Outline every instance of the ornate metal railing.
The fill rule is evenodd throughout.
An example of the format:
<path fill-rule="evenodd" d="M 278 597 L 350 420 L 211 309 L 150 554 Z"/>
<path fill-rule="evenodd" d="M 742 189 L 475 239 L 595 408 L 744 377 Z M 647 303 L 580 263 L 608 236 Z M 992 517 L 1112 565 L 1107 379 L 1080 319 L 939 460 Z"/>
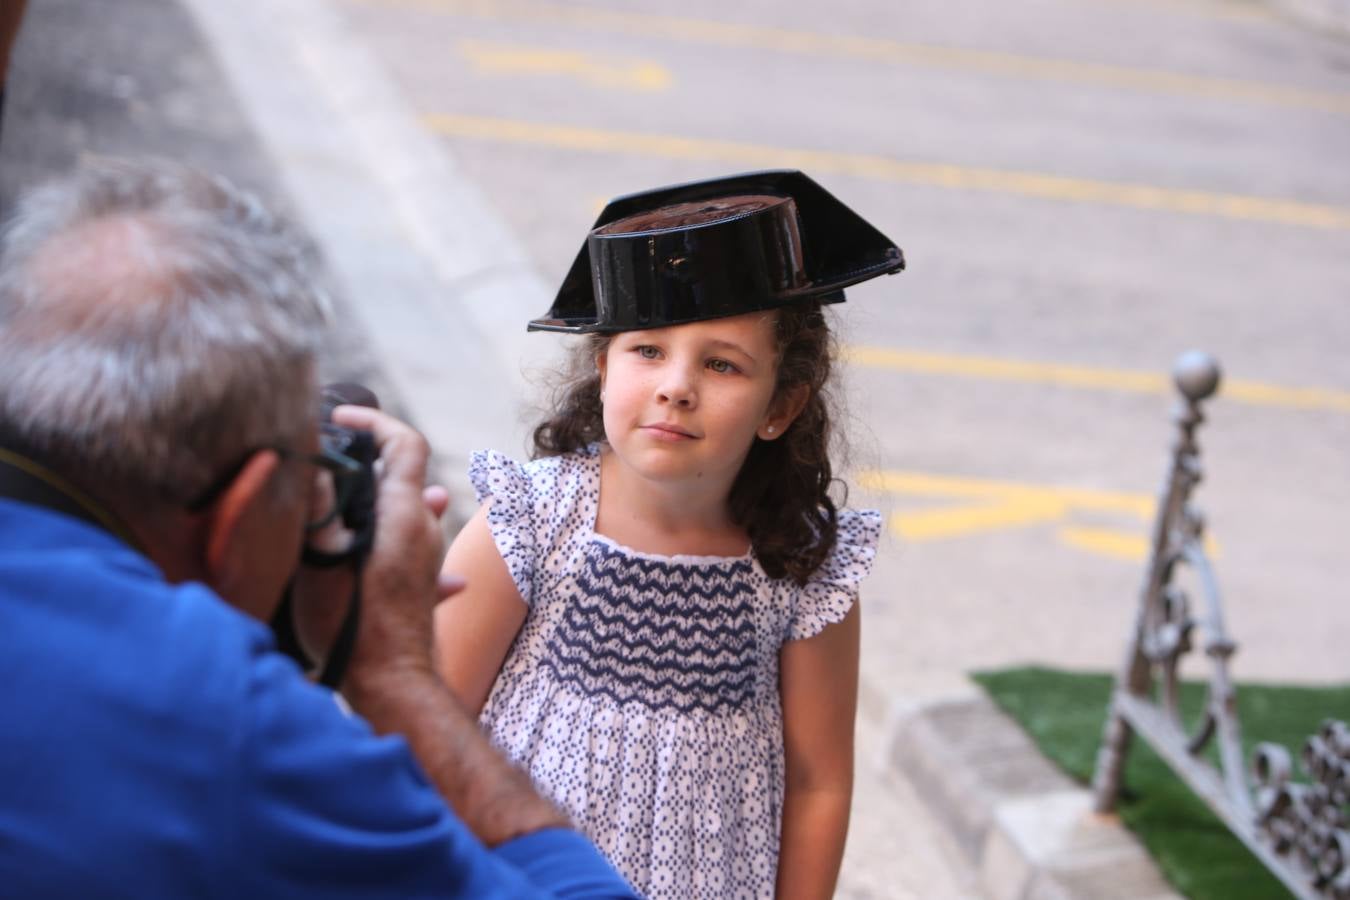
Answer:
<path fill-rule="evenodd" d="M 1137 732 L 1247 846 L 1300 900 L 1350 900 L 1350 833 L 1346 815 L 1350 789 L 1350 731 L 1344 723 L 1329 720 L 1304 748 L 1303 759 L 1311 784 L 1292 782 L 1290 755 L 1281 745 L 1259 744 L 1253 758 L 1254 787 L 1250 785 L 1243 761 L 1241 734 L 1229 664 L 1237 646 L 1226 631 L 1220 595 L 1204 543 L 1204 519 L 1191 500 L 1202 475 L 1195 429 L 1205 420 L 1199 405 L 1215 393 L 1221 380 L 1217 362 L 1207 354 L 1191 352 L 1179 358 L 1173 374 L 1181 396 L 1173 416 L 1178 430 L 1153 529 L 1152 546 L 1134 629 L 1115 686 L 1093 783 L 1096 810 L 1106 813 L 1115 807 L 1131 735 Z M 1210 662 L 1205 701 L 1198 721 L 1188 726 L 1180 709 L 1181 661 L 1196 643 L 1197 632 Z M 1200 756 L 1212 742 L 1217 746 L 1217 767 Z M 1192 610 L 1192 581 L 1199 589 L 1203 608 Z"/>

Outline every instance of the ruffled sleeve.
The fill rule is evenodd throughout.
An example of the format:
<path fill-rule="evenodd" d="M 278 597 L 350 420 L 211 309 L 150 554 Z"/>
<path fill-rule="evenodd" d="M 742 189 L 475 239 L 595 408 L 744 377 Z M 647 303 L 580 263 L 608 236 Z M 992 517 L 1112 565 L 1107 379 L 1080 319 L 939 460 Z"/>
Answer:
<path fill-rule="evenodd" d="M 788 641 L 812 637 L 829 625 L 841 621 L 857 601 L 860 583 L 870 573 L 880 538 L 882 519 L 876 510 L 846 510 L 839 513 L 836 545 L 830 555 L 805 585 L 797 591 L 787 636 Z"/>
<path fill-rule="evenodd" d="M 492 501 L 486 519 L 495 543 L 522 598 L 527 604 L 531 604 L 536 555 L 536 540 L 531 482 L 524 466 L 506 455 L 493 451 L 475 451 L 471 457 L 469 476 L 480 504 Z"/>

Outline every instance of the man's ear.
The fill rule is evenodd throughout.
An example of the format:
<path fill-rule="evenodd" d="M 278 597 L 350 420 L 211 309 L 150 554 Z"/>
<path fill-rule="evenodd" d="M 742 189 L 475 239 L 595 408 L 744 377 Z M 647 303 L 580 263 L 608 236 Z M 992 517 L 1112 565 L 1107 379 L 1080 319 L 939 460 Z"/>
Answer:
<path fill-rule="evenodd" d="M 255 529 L 260 519 L 268 516 L 268 486 L 282 461 L 274 450 L 260 450 L 253 454 L 235 478 L 206 513 L 205 532 L 205 564 L 208 583 L 224 597 L 231 586 L 247 578 L 248 574 L 244 569 L 250 565 L 250 558 L 245 549 L 251 527 Z"/>
<path fill-rule="evenodd" d="M 788 388 L 777 395 L 770 405 L 769 412 L 758 428 L 757 435 L 761 440 L 774 440 L 780 437 L 802 412 L 810 398 L 810 386 L 806 384 L 799 384 Z"/>

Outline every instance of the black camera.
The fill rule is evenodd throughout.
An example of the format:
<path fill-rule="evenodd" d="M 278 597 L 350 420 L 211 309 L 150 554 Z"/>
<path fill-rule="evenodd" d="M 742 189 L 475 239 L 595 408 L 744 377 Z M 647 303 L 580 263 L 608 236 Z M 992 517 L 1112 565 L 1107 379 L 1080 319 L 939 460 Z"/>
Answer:
<path fill-rule="evenodd" d="M 331 421 L 333 410 L 340 405 L 356 405 L 379 409 L 380 405 L 376 395 L 362 385 L 351 383 L 336 383 L 323 387 L 320 398 L 320 448 L 333 480 L 334 504 L 328 516 L 310 525 L 314 531 L 340 516 L 343 524 L 358 540 L 363 536 L 367 542 L 372 538 L 375 495 L 375 465 L 379 451 L 372 434 L 338 425 Z"/>
<path fill-rule="evenodd" d="M 320 454 L 332 479 L 332 505 L 326 514 L 309 525 L 309 531 L 319 530 L 339 518 L 346 529 L 358 537 L 373 529 L 375 494 L 375 477 L 374 468 L 379 454 L 372 433 L 347 428 L 326 421 L 320 424 Z"/>

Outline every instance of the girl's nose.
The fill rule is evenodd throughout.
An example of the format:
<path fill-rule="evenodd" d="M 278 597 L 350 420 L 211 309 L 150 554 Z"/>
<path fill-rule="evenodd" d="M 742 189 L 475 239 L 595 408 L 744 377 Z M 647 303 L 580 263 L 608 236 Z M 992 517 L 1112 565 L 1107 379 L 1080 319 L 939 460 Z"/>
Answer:
<path fill-rule="evenodd" d="M 658 392 L 658 400 L 682 408 L 693 408 L 697 401 L 697 393 L 694 379 L 682 367 L 672 366 L 660 385 Z"/>

